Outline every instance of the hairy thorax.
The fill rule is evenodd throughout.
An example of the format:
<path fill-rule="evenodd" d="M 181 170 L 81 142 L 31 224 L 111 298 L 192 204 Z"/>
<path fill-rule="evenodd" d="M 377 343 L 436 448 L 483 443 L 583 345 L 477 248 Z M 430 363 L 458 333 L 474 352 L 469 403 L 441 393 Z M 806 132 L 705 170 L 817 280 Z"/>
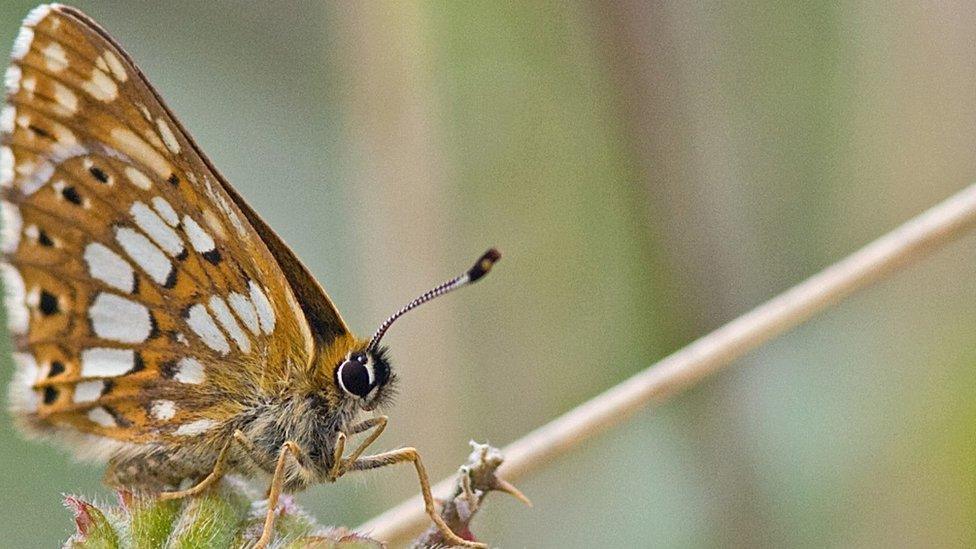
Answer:
<path fill-rule="evenodd" d="M 324 397 L 314 394 L 286 398 L 256 405 L 238 428 L 254 446 L 250 451 L 239 446 L 232 456 L 232 465 L 237 471 L 249 476 L 259 472 L 272 473 L 285 442 L 294 442 L 303 452 L 299 463 L 289 457 L 285 484 L 286 490 L 298 490 L 315 483 L 324 482 L 333 462 L 333 454 L 338 433 L 344 432 L 357 413 L 350 405 L 338 410 L 330 410 Z"/>

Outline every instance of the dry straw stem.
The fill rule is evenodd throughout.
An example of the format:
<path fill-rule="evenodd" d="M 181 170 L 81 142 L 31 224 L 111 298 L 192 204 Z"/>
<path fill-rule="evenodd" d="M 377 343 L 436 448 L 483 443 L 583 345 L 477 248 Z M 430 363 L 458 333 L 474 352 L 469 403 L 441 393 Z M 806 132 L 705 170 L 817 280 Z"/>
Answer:
<path fill-rule="evenodd" d="M 610 428 L 653 401 L 660 402 L 732 363 L 737 358 L 805 321 L 817 313 L 890 274 L 895 269 L 910 263 L 943 246 L 976 224 L 976 184 L 973 184 L 847 257 L 772 299 L 667 357 L 652 366 L 521 438 L 503 449 L 506 461 L 498 471 L 499 477 L 514 480 L 576 447 L 589 438 Z M 369 533 L 377 538 L 394 542 L 419 531 L 426 521 L 421 500 L 415 496 L 358 527 L 356 531 Z M 443 494 L 450 489 L 453 479 L 447 479 L 434 486 L 434 494 Z"/>

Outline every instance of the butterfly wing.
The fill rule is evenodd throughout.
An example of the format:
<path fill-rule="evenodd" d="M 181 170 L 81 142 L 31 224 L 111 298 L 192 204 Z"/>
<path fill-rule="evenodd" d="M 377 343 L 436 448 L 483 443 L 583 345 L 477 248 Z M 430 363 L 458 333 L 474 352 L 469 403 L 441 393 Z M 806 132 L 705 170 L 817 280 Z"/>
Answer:
<path fill-rule="evenodd" d="M 133 443 L 201 434 L 244 407 L 241 395 L 255 395 L 301 381 L 317 346 L 349 335 L 344 322 L 307 270 L 215 170 L 122 49 L 99 26 L 75 9 L 57 5 L 37 7 L 23 24 L 6 76 L 7 104 L 3 111 L 0 180 L 2 185 L 3 269 L 9 329 L 15 344 L 16 379 L 11 389 L 12 404 L 23 423 L 41 433 L 76 431 Z"/>

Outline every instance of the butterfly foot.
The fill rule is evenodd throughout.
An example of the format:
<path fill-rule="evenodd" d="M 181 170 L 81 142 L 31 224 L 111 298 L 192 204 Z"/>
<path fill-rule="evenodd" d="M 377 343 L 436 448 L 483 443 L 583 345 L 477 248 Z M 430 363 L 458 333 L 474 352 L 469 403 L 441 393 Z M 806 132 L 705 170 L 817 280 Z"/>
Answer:
<path fill-rule="evenodd" d="M 432 509 L 428 509 L 428 513 L 447 546 L 457 546 L 477 548 L 487 548 L 486 544 L 470 540 L 466 540 L 457 535 L 446 523 L 441 516 Z"/>
<path fill-rule="evenodd" d="M 464 539 L 449 531 L 445 532 L 441 532 L 448 546 L 457 546 L 474 548 L 479 549 L 487 549 L 487 544 L 479 542 Z"/>

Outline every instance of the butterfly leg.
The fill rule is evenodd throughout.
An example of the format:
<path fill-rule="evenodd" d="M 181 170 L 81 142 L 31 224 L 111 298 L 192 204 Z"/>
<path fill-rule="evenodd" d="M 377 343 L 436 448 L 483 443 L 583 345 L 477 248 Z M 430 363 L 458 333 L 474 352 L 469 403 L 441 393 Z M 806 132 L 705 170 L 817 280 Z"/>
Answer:
<path fill-rule="evenodd" d="M 462 539 L 453 532 L 438 514 L 430 488 L 430 481 L 419 454 L 415 448 L 408 447 L 386 452 L 361 457 L 348 465 L 348 471 L 358 471 L 378 468 L 399 463 L 409 462 L 414 465 L 419 479 L 426 512 L 443 536 L 447 544 L 461 546 L 477 548 L 487 548 L 485 544 Z"/>
<path fill-rule="evenodd" d="M 227 440 L 219 453 L 212 470 L 206 477 L 195 485 L 187 489 L 178 491 L 164 492 L 158 495 L 160 500 L 167 500 L 178 499 L 199 494 L 220 480 L 224 476 L 228 454 L 232 443 L 239 442 L 243 435 L 240 431 L 236 431 L 233 437 Z"/>
<path fill-rule="evenodd" d="M 287 460 L 290 453 L 300 467 L 303 460 L 303 452 L 294 441 L 286 441 L 281 448 L 268 492 L 267 502 L 268 508 L 261 536 L 255 545 L 253 549 L 264 549 L 271 540 L 276 513 L 276 508 L 284 485 Z"/>
<path fill-rule="evenodd" d="M 388 422 L 388 417 L 384 415 L 366 420 L 351 427 L 348 434 L 357 434 L 372 429 L 373 430 L 347 458 L 342 457 L 345 446 L 346 434 L 340 432 L 337 438 L 333 459 L 333 463 L 328 478 L 331 483 L 341 476 L 348 468 L 351 463 L 355 462 L 366 449 L 375 442 L 385 429 Z"/>

